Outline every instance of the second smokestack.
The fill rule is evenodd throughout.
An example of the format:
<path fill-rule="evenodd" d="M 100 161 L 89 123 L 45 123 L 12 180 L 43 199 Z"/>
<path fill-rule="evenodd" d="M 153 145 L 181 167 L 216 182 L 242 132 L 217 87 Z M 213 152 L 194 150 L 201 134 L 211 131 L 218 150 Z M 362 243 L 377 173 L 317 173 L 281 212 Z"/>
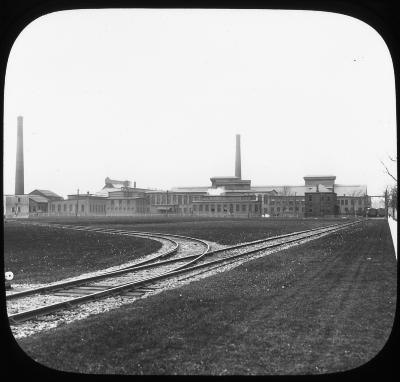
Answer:
<path fill-rule="evenodd" d="M 235 160 L 235 177 L 238 177 L 240 180 L 241 178 L 241 153 L 240 140 L 240 136 L 238 133 L 236 136 L 236 155 Z"/>

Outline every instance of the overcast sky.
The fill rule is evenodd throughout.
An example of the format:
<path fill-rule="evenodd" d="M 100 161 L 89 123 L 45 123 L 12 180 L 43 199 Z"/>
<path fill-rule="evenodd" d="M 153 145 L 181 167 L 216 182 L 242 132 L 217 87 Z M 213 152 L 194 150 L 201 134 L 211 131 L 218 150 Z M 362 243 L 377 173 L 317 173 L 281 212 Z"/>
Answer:
<path fill-rule="evenodd" d="M 303 185 L 303 175 L 333 174 L 338 184 L 367 184 L 369 194 L 380 194 L 390 181 L 379 161 L 396 154 L 395 88 L 392 60 L 385 42 L 373 28 L 359 20 L 339 14 L 309 11 L 227 10 L 78 10 L 52 13 L 35 20 L 22 31 L 11 50 L 6 74 L 4 134 L 4 193 L 14 194 L 17 115 L 24 116 L 25 194 L 36 188 L 49 189 L 64 196 L 77 190 L 95 192 L 103 187 L 105 178 L 136 181 L 138 187 L 167 188 L 178 186 L 209 186 L 209 177 L 219 175 L 234 176 L 235 134 L 242 135 L 242 178 L 251 180 L 253 185 Z"/>

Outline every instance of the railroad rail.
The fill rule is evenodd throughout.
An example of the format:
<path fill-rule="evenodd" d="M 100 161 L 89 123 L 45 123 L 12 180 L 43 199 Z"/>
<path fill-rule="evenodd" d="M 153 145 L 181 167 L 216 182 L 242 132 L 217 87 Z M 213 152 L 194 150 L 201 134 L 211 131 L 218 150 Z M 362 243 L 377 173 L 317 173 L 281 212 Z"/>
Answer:
<path fill-rule="evenodd" d="M 24 297 L 37 294 L 42 294 L 47 292 L 56 291 L 70 287 L 74 287 L 107 278 L 121 275 L 135 271 L 154 268 L 180 262 L 182 262 L 181 257 L 173 258 L 166 260 L 160 260 L 165 258 L 170 257 L 178 252 L 181 244 L 169 238 L 172 237 L 182 239 L 201 244 L 206 248 L 200 253 L 205 255 L 210 249 L 209 244 L 203 240 L 181 235 L 175 235 L 137 231 L 125 230 L 120 230 L 108 228 L 100 228 L 88 226 L 72 226 L 50 225 L 53 227 L 89 231 L 127 236 L 154 238 L 160 238 L 172 243 L 173 247 L 167 251 L 149 259 L 143 260 L 131 265 L 119 268 L 118 270 L 105 272 L 92 276 L 80 278 L 68 281 L 58 282 L 48 285 L 10 294 L 6 296 L 7 301 L 13 300 Z M 33 223 L 34 225 L 49 226 L 48 224 Z M 190 259 L 198 257 L 200 255 L 190 255 Z M 185 260 L 189 257 L 185 256 Z"/>
<path fill-rule="evenodd" d="M 93 300 L 116 295 L 139 295 L 149 290 L 150 287 L 160 281 L 186 274 L 190 277 L 225 265 L 234 263 L 245 257 L 264 250 L 280 248 L 289 244 L 300 243 L 305 240 L 317 238 L 333 232 L 359 224 L 361 221 L 343 223 L 286 234 L 240 244 L 212 251 L 206 251 L 198 255 L 192 255 L 174 259 L 165 260 L 157 263 L 143 264 L 140 270 L 147 269 L 153 269 L 152 274 L 132 277 L 128 274 L 137 272 L 138 269 L 127 269 L 122 272 L 116 271 L 103 276 L 103 284 L 95 283 L 99 280 L 78 280 L 79 285 L 70 284 L 56 291 L 56 295 L 66 297 L 65 301 L 48 304 L 31 309 L 9 315 L 9 320 L 15 324 L 47 314 L 72 307 Z M 119 278 L 123 273 L 129 275 Z M 104 279 L 109 280 L 104 285 Z M 171 269 L 170 264 L 176 265 Z"/>

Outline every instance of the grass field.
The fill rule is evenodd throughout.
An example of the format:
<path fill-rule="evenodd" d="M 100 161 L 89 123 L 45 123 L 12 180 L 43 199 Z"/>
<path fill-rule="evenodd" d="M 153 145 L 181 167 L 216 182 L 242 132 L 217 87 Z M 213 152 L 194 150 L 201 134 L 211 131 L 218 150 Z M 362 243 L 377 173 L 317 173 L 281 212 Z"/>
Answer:
<path fill-rule="evenodd" d="M 343 219 L 264 219 L 260 218 L 246 219 L 241 218 L 231 219 L 202 218 L 182 217 L 151 217 L 133 217 L 87 218 L 49 218 L 45 221 L 54 222 L 61 222 L 65 224 L 93 225 L 135 230 L 186 235 L 216 242 L 222 244 L 235 244 L 247 241 L 255 240 L 271 236 L 343 222 Z"/>
<path fill-rule="evenodd" d="M 118 309 L 20 340 L 19 344 L 30 357 L 42 364 L 60 370 L 88 373 L 151 374 L 314 374 L 347 370 L 363 364 L 375 356 L 383 347 L 391 331 L 396 305 L 396 262 L 387 222 L 383 220 L 370 221 L 365 228 L 338 233 L 246 263 L 232 270 L 136 302 Z"/>
<path fill-rule="evenodd" d="M 153 252 L 161 248 L 161 243 L 151 240 L 132 237 L 107 235 L 99 233 L 68 230 L 51 227 L 45 227 L 22 225 L 18 223 L 9 222 L 4 225 L 4 258 L 5 270 L 14 272 L 14 283 L 33 283 L 52 282 L 64 278 L 78 275 L 86 272 L 93 271 L 124 263 Z"/>

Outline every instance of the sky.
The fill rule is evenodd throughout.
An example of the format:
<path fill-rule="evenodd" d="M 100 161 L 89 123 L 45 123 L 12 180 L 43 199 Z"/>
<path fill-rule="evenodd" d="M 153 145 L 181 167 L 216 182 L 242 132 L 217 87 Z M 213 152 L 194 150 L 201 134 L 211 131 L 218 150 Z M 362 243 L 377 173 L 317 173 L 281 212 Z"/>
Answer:
<path fill-rule="evenodd" d="M 17 123 L 17 116 L 24 116 L 25 193 L 37 189 L 49 189 L 63 196 L 77 192 L 97 192 L 103 187 L 105 178 L 136 181 L 137 187 L 164 189 L 187 186 L 210 186 L 210 176 L 234 176 L 235 135 L 241 133 L 242 178 L 251 180 L 253 185 L 302 185 L 304 175 L 336 175 L 337 184 L 366 184 L 370 195 L 381 194 L 387 185 L 393 184 L 379 160 L 384 161 L 395 175 L 396 169 L 387 156 L 397 157 L 394 71 L 391 56 L 383 39 L 371 26 L 355 18 L 329 12 L 272 10 L 200 10 L 112 9 L 106 10 L 79 10 L 55 12 L 36 19 L 21 32 L 11 49 L 6 74 L 4 128 L 4 194 L 14 194 Z"/>

